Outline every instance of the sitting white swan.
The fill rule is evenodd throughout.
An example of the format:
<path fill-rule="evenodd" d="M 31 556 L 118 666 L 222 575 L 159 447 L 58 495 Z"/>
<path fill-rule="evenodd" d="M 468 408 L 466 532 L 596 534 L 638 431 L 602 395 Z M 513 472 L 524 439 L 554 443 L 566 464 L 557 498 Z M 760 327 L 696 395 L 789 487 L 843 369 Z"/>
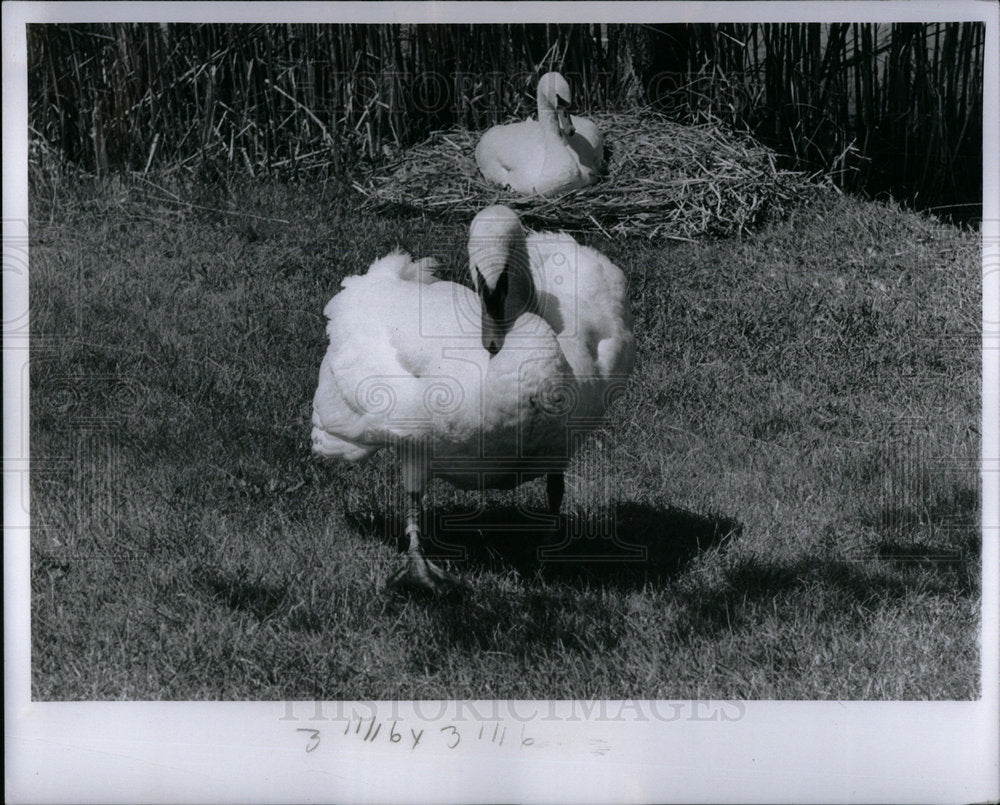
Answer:
<path fill-rule="evenodd" d="M 592 120 L 569 115 L 571 97 L 569 85 L 559 73 L 549 72 L 540 79 L 537 90 L 538 119 L 496 126 L 486 131 L 477 146 L 475 154 L 477 164 L 487 180 L 521 193 L 551 195 L 592 184 L 604 170 L 604 149 L 603 138 Z"/>
<path fill-rule="evenodd" d="M 435 589 L 457 579 L 426 560 L 421 551 L 419 517 L 425 488 L 432 476 L 440 476 L 463 488 L 511 487 L 546 473 L 550 512 L 558 513 L 563 493 L 563 471 L 578 440 L 571 437 L 599 425 L 612 394 L 621 388 L 632 366 L 635 351 L 624 275 L 607 258 L 563 233 L 525 234 L 516 213 L 501 205 L 484 209 L 473 220 L 468 238 L 469 268 L 475 290 L 433 276 L 434 260 L 415 260 L 400 251 L 375 262 L 364 276 L 349 276 L 325 308 L 330 345 L 323 359 L 313 405 L 312 447 L 319 455 L 359 462 L 386 445 L 398 446 L 407 498 L 406 531 L 410 541 L 406 566 L 392 578 Z"/>

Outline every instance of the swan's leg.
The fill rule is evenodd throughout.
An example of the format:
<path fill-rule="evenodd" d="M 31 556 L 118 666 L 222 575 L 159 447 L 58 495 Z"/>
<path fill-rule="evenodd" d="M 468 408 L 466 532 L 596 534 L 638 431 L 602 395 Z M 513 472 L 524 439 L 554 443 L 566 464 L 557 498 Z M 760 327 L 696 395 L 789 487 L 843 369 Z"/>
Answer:
<path fill-rule="evenodd" d="M 413 586 L 436 592 L 440 592 L 455 586 L 467 586 L 460 578 L 440 568 L 425 558 L 420 544 L 421 532 L 419 524 L 424 491 L 429 475 L 429 466 L 426 447 L 416 442 L 407 441 L 400 446 L 404 487 L 407 493 L 406 532 L 409 542 L 405 566 L 390 577 L 389 584 Z"/>
<path fill-rule="evenodd" d="M 553 515 L 558 516 L 561 506 L 565 489 L 564 473 L 548 473 L 546 480 L 546 489 L 549 508 L 549 513 Z"/>

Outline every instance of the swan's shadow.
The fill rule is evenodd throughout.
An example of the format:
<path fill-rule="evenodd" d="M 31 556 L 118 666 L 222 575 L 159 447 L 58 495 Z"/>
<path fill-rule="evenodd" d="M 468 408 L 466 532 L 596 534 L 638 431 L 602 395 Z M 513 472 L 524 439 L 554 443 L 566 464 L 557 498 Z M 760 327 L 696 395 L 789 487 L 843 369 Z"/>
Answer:
<path fill-rule="evenodd" d="M 500 572 L 515 570 L 522 576 L 578 583 L 593 583 L 631 589 L 678 574 L 696 555 L 741 533 L 741 524 L 730 518 L 705 516 L 675 507 L 661 508 L 645 504 L 624 502 L 598 512 L 574 513 L 557 517 L 508 504 L 490 505 L 473 511 L 455 506 L 436 507 L 423 524 L 425 554 L 434 561 L 448 560 L 459 573 L 480 568 Z M 365 518 L 347 511 L 348 522 L 357 529 L 375 535 L 400 549 L 405 549 L 401 518 L 391 513 L 369 513 Z"/>

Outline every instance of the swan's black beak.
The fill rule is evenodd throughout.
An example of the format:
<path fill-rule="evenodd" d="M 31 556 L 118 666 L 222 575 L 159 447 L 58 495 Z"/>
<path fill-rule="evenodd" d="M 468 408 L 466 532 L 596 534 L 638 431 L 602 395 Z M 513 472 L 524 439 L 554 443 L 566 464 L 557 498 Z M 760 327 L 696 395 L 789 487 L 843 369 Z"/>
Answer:
<path fill-rule="evenodd" d="M 572 123 L 569 109 L 561 106 L 556 112 L 557 116 L 558 127 L 567 138 L 572 137 L 575 133 L 575 128 Z"/>
<path fill-rule="evenodd" d="M 572 137 L 575 133 L 575 127 L 573 126 L 570 112 L 571 108 L 571 102 L 557 94 L 556 101 L 557 106 L 556 113 L 558 126 L 560 130 L 567 138 Z"/>
<path fill-rule="evenodd" d="M 482 345 L 489 353 L 491 358 L 497 354 L 503 346 L 508 323 L 506 312 L 509 274 L 506 265 L 501 272 L 495 287 L 491 289 L 484 280 L 477 266 L 473 266 L 475 284 L 482 303 Z"/>
<path fill-rule="evenodd" d="M 482 342 L 483 346 L 489 353 L 491 358 L 495 356 L 503 346 L 505 333 L 502 324 L 490 315 L 484 309 L 482 320 Z"/>

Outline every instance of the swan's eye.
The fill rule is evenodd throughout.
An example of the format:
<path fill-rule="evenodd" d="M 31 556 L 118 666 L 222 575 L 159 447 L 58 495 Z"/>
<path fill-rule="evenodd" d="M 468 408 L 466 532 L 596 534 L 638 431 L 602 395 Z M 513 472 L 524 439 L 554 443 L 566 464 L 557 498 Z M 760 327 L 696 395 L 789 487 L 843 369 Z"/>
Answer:
<path fill-rule="evenodd" d="M 558 94 L 557 94 L 556 98 L 557 102 L 557 107 L 562 108 L 568 109 L 571 105 L 571 101 Z"/>

